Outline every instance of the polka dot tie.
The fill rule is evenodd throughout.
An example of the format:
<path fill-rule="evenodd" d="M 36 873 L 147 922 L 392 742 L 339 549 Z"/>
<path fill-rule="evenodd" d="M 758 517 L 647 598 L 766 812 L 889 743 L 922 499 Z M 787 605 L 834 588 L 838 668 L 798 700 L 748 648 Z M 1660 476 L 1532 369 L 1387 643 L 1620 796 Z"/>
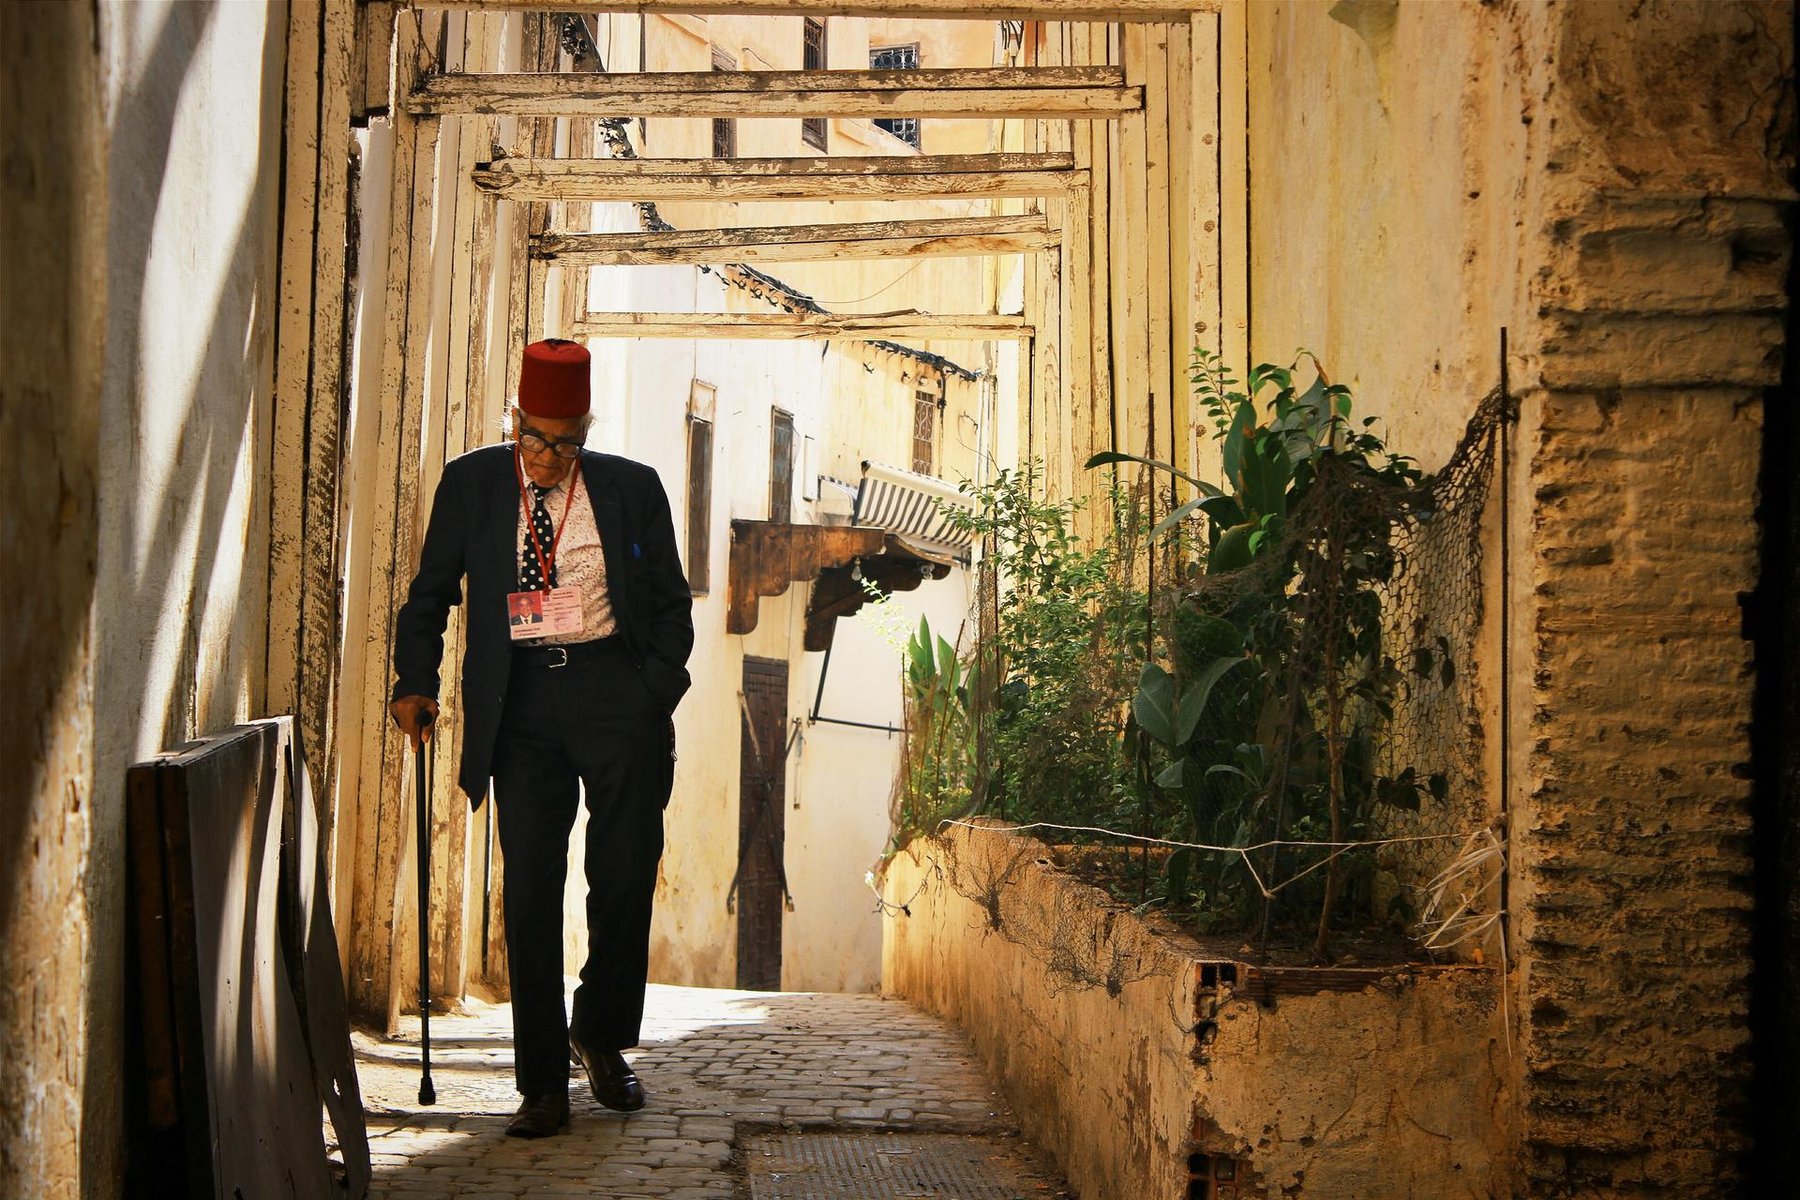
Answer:
<path fill-rule="evenodd" d="M 536 534 L 536 545 L 527 537 L 520 573 L 521 590 L 538 591 L 556 587 L 556 569 L 553 561 L 549 561 L 549 572 L 547 584 L 540 569 L 538 551 L 539 546 L 547 560 L 551 554 L 555 533 L 545 502 L 549 489 L 541 488 L 534 483 L 527 483 L 534 501 L 532 516 L 532 526 Z"/>

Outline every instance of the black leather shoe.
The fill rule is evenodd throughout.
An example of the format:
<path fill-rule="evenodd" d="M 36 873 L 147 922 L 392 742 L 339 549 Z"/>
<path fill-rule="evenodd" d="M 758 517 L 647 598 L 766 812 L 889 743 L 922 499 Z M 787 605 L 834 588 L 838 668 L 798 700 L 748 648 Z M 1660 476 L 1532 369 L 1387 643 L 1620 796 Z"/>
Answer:
<path fill-rule="evenodd" d="M 646 1101 L 646 1094 L 637 1076 L 618 1050 L 594 1050 L 584 1047 L 571 1031 L 570 1039 L 571 1059 L 586 1072 L 595 1099 L 604 1106 L 615 1111 L 632 1112 L 642 1109 Z"/>
<path fill-rule="evenodd" d="M 505 1131 L 510 1137 L 539 1138 L 554 1136 L 569 1127 L 570 1109 L 566 1090 L 533 1097 L 526 1097 Z"/>

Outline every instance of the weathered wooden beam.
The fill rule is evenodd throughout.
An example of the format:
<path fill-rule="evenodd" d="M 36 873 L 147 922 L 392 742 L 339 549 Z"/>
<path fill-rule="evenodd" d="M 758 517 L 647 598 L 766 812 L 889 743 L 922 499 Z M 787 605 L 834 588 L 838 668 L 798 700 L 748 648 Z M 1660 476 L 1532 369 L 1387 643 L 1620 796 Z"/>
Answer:
<path fill-rule="evenodd" d="M 1127 86 L 1117 67 L 1072 68 L 974 68 L 867 71 L 728 71 L 600 74 L 590 73 L 499 73 L 435 74 L 425 77 L 406 99 L 407 108 L 419 115 L 509 114 L 547 116 L 741 118 L 921 116 L 939 118 L 1108 119 L 1144 108 L 1142 86 Z"/>
<path fill-rule="evenodd" d="M 347 231 L 351 220 L 351 145 L 346 131 L 351 119 L 357 10 L 353 0 L 325 0 L 324 4 L 290 6 L 287 196 L 300 197 L 284 220 L 281 323 L 279 327 L 271 529 L 268 711 L 293 710 L 302 746 L 313 770 L 322 778 L 335 778 L 335 724 L 341 539 L 342 417 L 348 392 L 344 313 L 353 300 L 354 281 L 347 281 Z M 335 820 L 335 799 L 327 789 L 319 795 L 328 808 L 320 817 L 328 831 Z"/>
<path fill-rule="evenodd" d="M 505 396 L 516 396 L 524 346 L 543 325 L 543 271 L 533 272 L 529 252 L 529 236 L 546 232 L 550 223 L 545 199 L 508 211 L 509 254 L 506 373 Z M 540 16 L 524 20 L 520 63 L 526 70 L 552 70 L 557 62 L 558 49 L 555 38 L 546 28 L 552 23 L 548 17 Z M 547 119 L 529 119 L 515 122 L 518 144 L 524 145 L 535 160 L 547 160 L 554 155 L 556 121 Z"/>
<path fill-rule="evenodd" d="M 557 329 L 562 329 L 583 318 L 588 310 L 590 301 L 587 274 L 565 271 L 561 275 Z M 598 121 L 584 118 L 567 121 L 566 157 L 576 159 L 590 159 L 596 156 Z M 560 225 L 564 229 L 579 227 L 585 231 L 592 225 L 592 205 L 574 202 L 559 206 L 550 224 L 532 242 L 531 250 L 533 259 L 546 262 L 535 253 L 536 243 Z"/>
<path fill-rule="evenodd" d="M 1015 172 L 1068 172 L 1077 165 L 1073 154 L 1000 152 L 981 154 L 881 156 L 714 158 L 613 158 L 582 161 L 581 165 L 596 163 L 606 164 L 605 174 L 624 176 L 656 176 L 671 173 L 700 177 L 796 177 L 832 180 L 895 176 L 1004 173 Z M 512 163 L 531 161 L 521 157 Z"/>
<path fill-rule="evenodd" d="M 731 262 L 839 261 L 896 257 L 975 256 L 1037 252 L 1055 247 L 1059 239 L 1041 215 L 839 224 L 804 225 L 613 234 L 550 233 L 533 240 L 532 254 L 560 266 L 707 264 Z"/>
<path fill-rule="evenodd" d="M 477 160 L 491 151 L 499 118 L 453 122 L 442 131 L 438 170 L 432 181 L 440 205 L 433 247 L 449 241 L 447 280 L 448 304 L 434 304 L 431 338 L 433 360 L 444 364 L 425 373 L 425 433 L 419 495 L 434 493 L 444 463 L 487 441 L 496 424 L 486 409 L 486 387 L 480 383 L 473 333 L 484 321 L 492 258 L 491 225 L 485 238 L 480 227 L 494 215 L 496 201 L 474 187 L 471 173 Z M 483 830 L 465 803 L 437 804 L 430 826 L 431 995 L 459 997 L 467 993 L 472 963 L 479 969 L 483 896 L 466 885 L 477 865 Z M 449 60 L 466 68 L 494 63 L 502 52 L 505 18 L 499 14 L 470 15 L 448 39 Z M 430 758 L 435 796 L 454 797 L 465 724 L 451 719 L 440 729 L 444 742 Z M 445 626 L 444 662 L 461 661 L 467 636 L 465 614 L 458 606 Z M 438 699 L 452 713 L 461 705 L 461 680 L 448 681 Z"/>
<path fill-rule="evenodd" d="M 435 204 L 434 175 L 440 122 L 395 112 L 389 235 L 381 298 L 379 392 L 367 406 L 369 421 L 356 441 L 361 461 L 351 469 L 353 510 L 368 514 L 367 537 L 359 539 L 347 576 L 362 594 L 350 597 L 345 622 L 346 687 L 355 686 L 353 718 L 341 725 L 340 788 L 349 787 L 355 821 L 343 828 L 338 843 L 347 848 L 348 889 L 340 882 L 340 906 L 345 908 L 352 1011 L 391 1029 L 397 1019 L 406 978 L 402 957 L 410 941 L 404 928 L 402 867 L 411 821 L 405 774 L 404 740 L 387 717 L 392 619 L 404 598 L 415 558 L 426 329 L 431 307 L 431 230 Z M 399 86 L 410 79 L 437 32 L 435 16 L 419 25 L 409 19 L 397 24 L 395 60 Z"/>
<path fill-rule="evenodd" d="M 886 97 L 900 90 L 937 92 L 1015 90 L 1059 90 L 1125 87 L 1124 69 L 1110 65 L 995 67 L 863 70 L 724 70 L 656 72 L 435 72 L 422 77 L 413 90 L 416 95 L 444 98 L 474 96 L 498 89 L 542 87 L 526 93 L 535 96 L 585 96 L 625 90 L 648 96 L 673 96 L 688 102 L 703 102 L 706 96 L 742 93 L 832 94 L 850 92 Z"/>
<path fill-rule="evenodd" d="M 847 565 L 858 557 L 880 555 L 885 543 L 885 530 L 872 527 L 799 525 L 738 519 L 732 521 L 728 566 L 727 633 L 741 635 L 756 629 L 760 597 L 782 595 L 793 582 L 814 580 L 824 569 Z"/>
<path fill-rule="evenodd" d="M 505 200 L 520 202 L 569 201 L 657 201 L 694 200 L 793 201 L 827 199 L 1003 198 L 1053 195 L 1087 185 L 1087 172 L 1072 169 L 1067 155 L 978 155 L 919 158 L 873 157 L 850 159 L 613 159 L 565 160 L 542 158 L 508 159 L 477 167 L 473 175 L 478 186 Z"/>
<path fill-rule="evenodd" d="M 357 128 L 365 128 L 370 118 L 386 115 L 391 105 L 391 73 L 395 31 L 395 5 L 393 0 L 364 0 L 355 7 L 355 57 L 351 78 L 350 121 Z"/>
<path fill-rule="evenodd" d="M 1239 4 L 1221 11 L 1216 30 L 1220 147 L 1218 158 L 1219 232 L 1219 352 L 1227 363 L 1248 362 L 1250 349 L 1249 320 L 1250 174 L 1248 139 L 1240 135 L 1248 126 L 1249 65 L 1241 49 L 1246 43 L 1249 16 Z"/>
<path fill-rule="evenodd" d="M 943 315 L 913 313 L 872 315 L 819 313 L 669 313 L 623 312 L 592 313 L 565 333 L 575 339 L 609 337 L 780 340 L 799 339 L 978 340 L 1030 338 L 1034 332 L 1019 316 L 983 314 Z"/>
<path fill-rule="evenodd" d="M 414 7 L 516 12 L 552 10 L 561 13 L 619 13 L 709 15 L 776 15 L 893 17 L 897 18 L 998 20 L 1002 18 L 1049 21 L 1104 22 L 1108 21 L 1159 22 L 1186 20 L 1190 14 L 1219 12 L 1221 0 L 969 0 L 556 0 L 411 0 Z"/>

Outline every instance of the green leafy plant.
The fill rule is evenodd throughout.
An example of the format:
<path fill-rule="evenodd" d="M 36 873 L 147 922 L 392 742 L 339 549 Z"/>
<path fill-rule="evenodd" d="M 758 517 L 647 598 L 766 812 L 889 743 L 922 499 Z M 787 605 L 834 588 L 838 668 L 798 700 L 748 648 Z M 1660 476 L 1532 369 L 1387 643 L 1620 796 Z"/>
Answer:
<path fill-rule="evenodd" d="M 1417 810 L 1423 796 L 1443 798 L 1446 782 L 1409 766 L 1390 775 L 1377 773 L 1375 745 L 1405 679 L 1385 641 L 1382 589 L 1399 566 L 1392 532 L 1399 517 L 1429 504 L 1424 478 L 1410 458 L 1390 452 L 1373 429 L 1373 417 L 1353 426 L 1351 390 L 1330 382 L 1316 358 L 1304 351 L 1288 366 L 1258 365 L 1242 388 L 1216 356 L 1197 349 L 1192 378 L 1218 445 L 1223 481 L 1216 485 L 1158 460 L 1110 451 L 1091 458 L 1089 468 L 1133 461 L 1184 480 L 1196 492 L 1155 527 L 1152 537 L 1170 537 L 1199 522 L 1202 536 L 1189 536 L 1205 568 L 1189 588 L 1166 598 L 1164 650 L 1172 670 L 1152 661 L 1142 669 L 1132 707 L 1136 730 L 1150 748 L 1161 811 L 1171 838 L 1231 847 L 1277 840 L 1347 842 L 1366 836 L 1379 805 Z M 1194 851 L 1180 850 L 1166 860 L 1165 897 L 1233 925 L 1258 912 L 1265 938 L 1274 923 L 1315 910 L 1314 953 L 1326 958 L 1335 915 L 1368 866 L 1322 850 L 1284 855 L 1279 846 L 1266 852 L 1258 870 L 1279 901 L 1255 893 L 1238 855 L 1218 856 L 1211 870 Z M 1412 670 L 1451 671 L 1446 645 L 1412 652 Z"/>
<path fill-rule="evenodd" d="M 971 731 L 970 698 L 963 666 L 952 643 L 933 633 L 927 619 L 922 616 L 918 627 L 903 648 L 907 733 L 894 815 L 894 839 L 890 851 L 904 847 L 913 837 L 934 831 L 943 820 L 969 811 L 974 775 L 974 742 Z"/>
<path fill-rule="evenodd" d="M 1111 537 L 1087 547 L 1077 531 L 1078 500 L 1051 500 L 1040 497 L 1036 462 L 1018 471 L 1001 471 L 985 486 L 964 488 L 975 500 L 969 511 L 948 514 L 952 522 L 984 542 L 984 631 L 974 661 L 980 687 L 976 799 L 982 808 L 1015 819 L 1082 823 L 1112 817 L 1129 806 L 1132 766 L 1125 740 L 1132 683 L 1147 651 L 1141 616 L 1144 596 L 1125 575 L 1125 548 L 1142 539 L 1137 507 L 1124 495 L 1111 496 Z"/>

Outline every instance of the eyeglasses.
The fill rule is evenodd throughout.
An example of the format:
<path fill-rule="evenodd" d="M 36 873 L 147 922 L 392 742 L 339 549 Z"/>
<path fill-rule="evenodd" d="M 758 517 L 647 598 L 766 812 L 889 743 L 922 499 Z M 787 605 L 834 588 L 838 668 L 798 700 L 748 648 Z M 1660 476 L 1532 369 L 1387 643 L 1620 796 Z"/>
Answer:
<path fill-rule="evenodd" d="M 518 443 L 523 450 L 535 454 L 550 449 L 558 458 L 571 459 L 577 458 L 583 447 L 583 441 L 579 439 L 549 439 L 531 430 L 521 430 L 518 437 Z"/>

